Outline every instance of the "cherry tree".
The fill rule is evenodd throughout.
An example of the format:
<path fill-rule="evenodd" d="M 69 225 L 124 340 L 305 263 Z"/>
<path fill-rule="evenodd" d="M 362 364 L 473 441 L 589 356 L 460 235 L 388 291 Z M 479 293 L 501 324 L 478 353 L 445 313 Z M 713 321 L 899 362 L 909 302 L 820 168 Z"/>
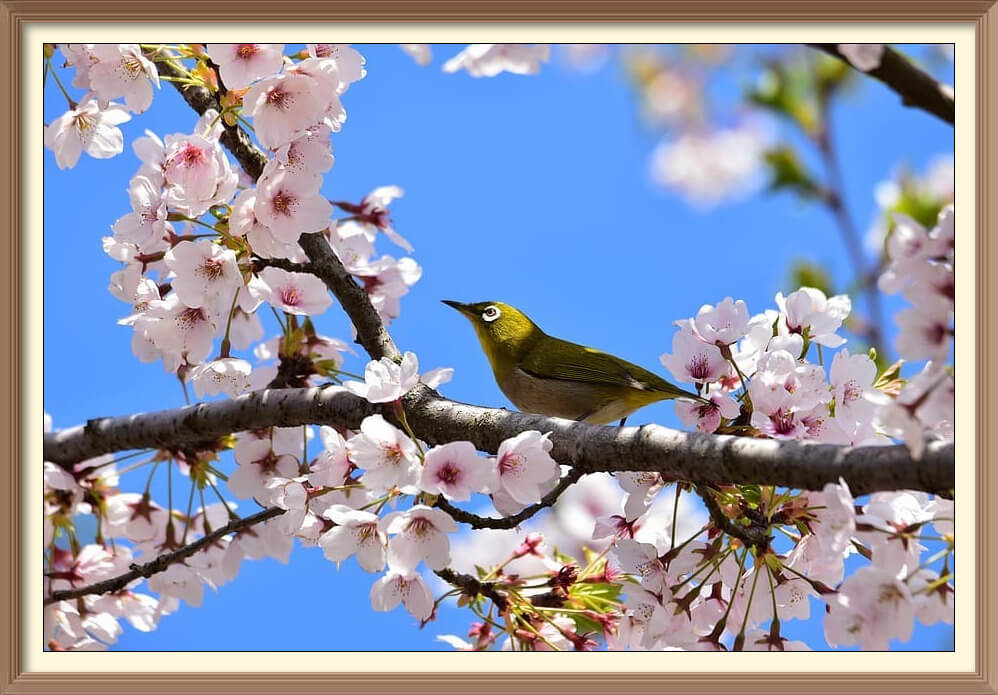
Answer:
<path fill-rule="evenodd" d="M 109 278 L 110 294 L 125 304 L 133 354 L 141 362 L 160 364 L 203 400 L 185 408 L 103 418 L 45 434 L 45 647 L 57 651 L 113 647 L 125 621 L 146 632 L 177 610 L 193 610 L 209 599 L 203 591 L 237 580 L 242 563 L 269 556 L 286 561 L 296 540 L 339 566 L 353 558 L 371 577 L 368 599 L 373 611 L 405 610 L 429 629 L 445 599 L 468 611 L 468 633 L 437 637 L 459 650 L 797 650 L 818 647 L 785 637 L 785 626 L 823 603 L 826 644 L 879 650 L 910 638 L 915 625 L 953 621 L 954 219 L 952 195 L 905 173 L 882 192 L 883 218 L 877 222 L 883 253 L 871 268 L 843 207 L 841 176 L 827 125 L 830 102 L 858 72 L 880 80 L 931 117 L 953 120 L 953 93 L 887 45 L 820 45 L 770 63 L 749 96 L 759 113 L 730 126 L 707 128 L 709 107 L 695 73 L 724 59 L 706 48 L 685 64 L 640 51 L 624 56 L 643 113 L 668 134 L 649 157 L 656 180 L 707 207 L 758 188 L 758 176 L 828 209 L 841 226 L 867 315 L 857 318 L 853 298 L 798 268 L 799 284 L 760 307 L 732 297 L 704 297 L 691 316 L 680 316 L 662 364 L 673 380 L 703 397 L 676 401 L 676 414 L 688 430 L 599 426 L 454 402 L 434 390 L 456 375 L 397 345 L 388 330 L 423 271 L 390 215 L 401 188 L 382 184 L 357 202 L 326 197 L 323 177 L 335 166 L 330 138 L 345 129 L 350 87 L 367 76 L 364 57 L 350 45 L 310 44 L 300 51 L 273 44 L 71 44 L 46 47 L 46 77 L 56 81 L 67 102 L 67 111 L 45 127 L 45 142 L 59 168 L 73 168 L 83 155 L 107 159 L 125 151 L 120 124 L 142 115 L 166 83 L 176 88 L 193 112 L 177 133 L 148 133 L 130 144 L 140 163 L 102 250 L 121 265 Z M 442 69 L 485 78 L 505 72 L 534 75 L 550 61 L 550 46 L 475 44 L 449 58 Z M 770 140 L 757 114 L 781 117 L 800 129 L 826 166 L 826 180 L 807 170 L 794 146 Z M 168 499 L 120 486 L 123 452 L 169 477 Z M 320 332 L 324 313 L 345 311 L 353 334 L 333 337 Z M 565 54 L 580 65 L 606 59 L 607 47 L 568 47 Z M 892 318 L 882 316 L 880 294 L 901 294 L 908 304 Z M 357 344 L 369 360 L 361 375 L 342 368 Z M 886 320 L 897 323 L 896 362 L 887 363 Z M 404 44 L 417 65 L 431 62 L 429 45 Z M 487 562 L 469 562 L 469 542 L 488 545 Z M 236 470 L 226 476 L 217 461 L 231 454 Z M 239 502 L 256 502 L 263 510 L 243 515 Z M 92 539 L 81 532 L 84 518 L 96 524 Z M 280 329 L 269 337 L 263 319 Z"/>

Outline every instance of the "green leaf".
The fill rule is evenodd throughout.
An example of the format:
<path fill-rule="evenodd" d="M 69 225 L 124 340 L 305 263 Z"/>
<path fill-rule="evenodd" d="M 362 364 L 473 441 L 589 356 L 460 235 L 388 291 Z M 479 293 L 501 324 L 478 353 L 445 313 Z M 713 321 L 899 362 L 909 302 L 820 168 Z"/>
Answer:
<path fill-rule="evenodd" d="M 791 146 L 784 144 L 765 152 L 764 158 L 769 167 L 771 174 L 771 180 L 769 186 L 771 191 L 788 190 L 793 192 L 803 200 L 809 200 L 820 196 L 821 192 L 813 177 L 809 174 L 795 151 Z"/>

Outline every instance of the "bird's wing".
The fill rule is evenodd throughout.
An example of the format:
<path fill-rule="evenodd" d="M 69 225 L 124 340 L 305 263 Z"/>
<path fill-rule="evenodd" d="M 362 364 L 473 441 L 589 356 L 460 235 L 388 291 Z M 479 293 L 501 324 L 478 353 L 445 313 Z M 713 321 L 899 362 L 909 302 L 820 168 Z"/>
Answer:
<path fill-rule="evenodd" d="M 598 350 L 556 339 L 552 339 L 543 343 L 543 348 L 531 350 L 521 361 L 520 368 L 536 377 L 604 384 L 648 391 L 664 391 L 680 395 L 684 392 L 647 370 Z"/>

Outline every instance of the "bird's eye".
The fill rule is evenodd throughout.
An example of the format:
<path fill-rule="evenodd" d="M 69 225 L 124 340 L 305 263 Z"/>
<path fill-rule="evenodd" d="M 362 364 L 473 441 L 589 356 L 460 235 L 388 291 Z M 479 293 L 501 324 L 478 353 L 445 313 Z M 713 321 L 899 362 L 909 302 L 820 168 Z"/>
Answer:
<path fill-rule="evenodd" d="M 496 307 L 491 305 L 486 307 L 482 314 L 483 320 L 490 322 L 496 320 L 500 315 L 500 310 Z"/>

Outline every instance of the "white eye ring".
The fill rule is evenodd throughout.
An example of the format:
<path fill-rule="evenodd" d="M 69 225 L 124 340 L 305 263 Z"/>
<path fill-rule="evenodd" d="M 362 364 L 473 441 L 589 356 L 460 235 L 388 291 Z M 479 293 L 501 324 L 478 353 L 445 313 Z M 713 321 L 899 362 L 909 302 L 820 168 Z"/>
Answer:
<path fill-rule="evenodd" d="M 487 322 L 492 322 L 499 318 L 501 312 L 498 307 L 491 305 L 484 309 L 482 315 L 482 319 Z"/>

